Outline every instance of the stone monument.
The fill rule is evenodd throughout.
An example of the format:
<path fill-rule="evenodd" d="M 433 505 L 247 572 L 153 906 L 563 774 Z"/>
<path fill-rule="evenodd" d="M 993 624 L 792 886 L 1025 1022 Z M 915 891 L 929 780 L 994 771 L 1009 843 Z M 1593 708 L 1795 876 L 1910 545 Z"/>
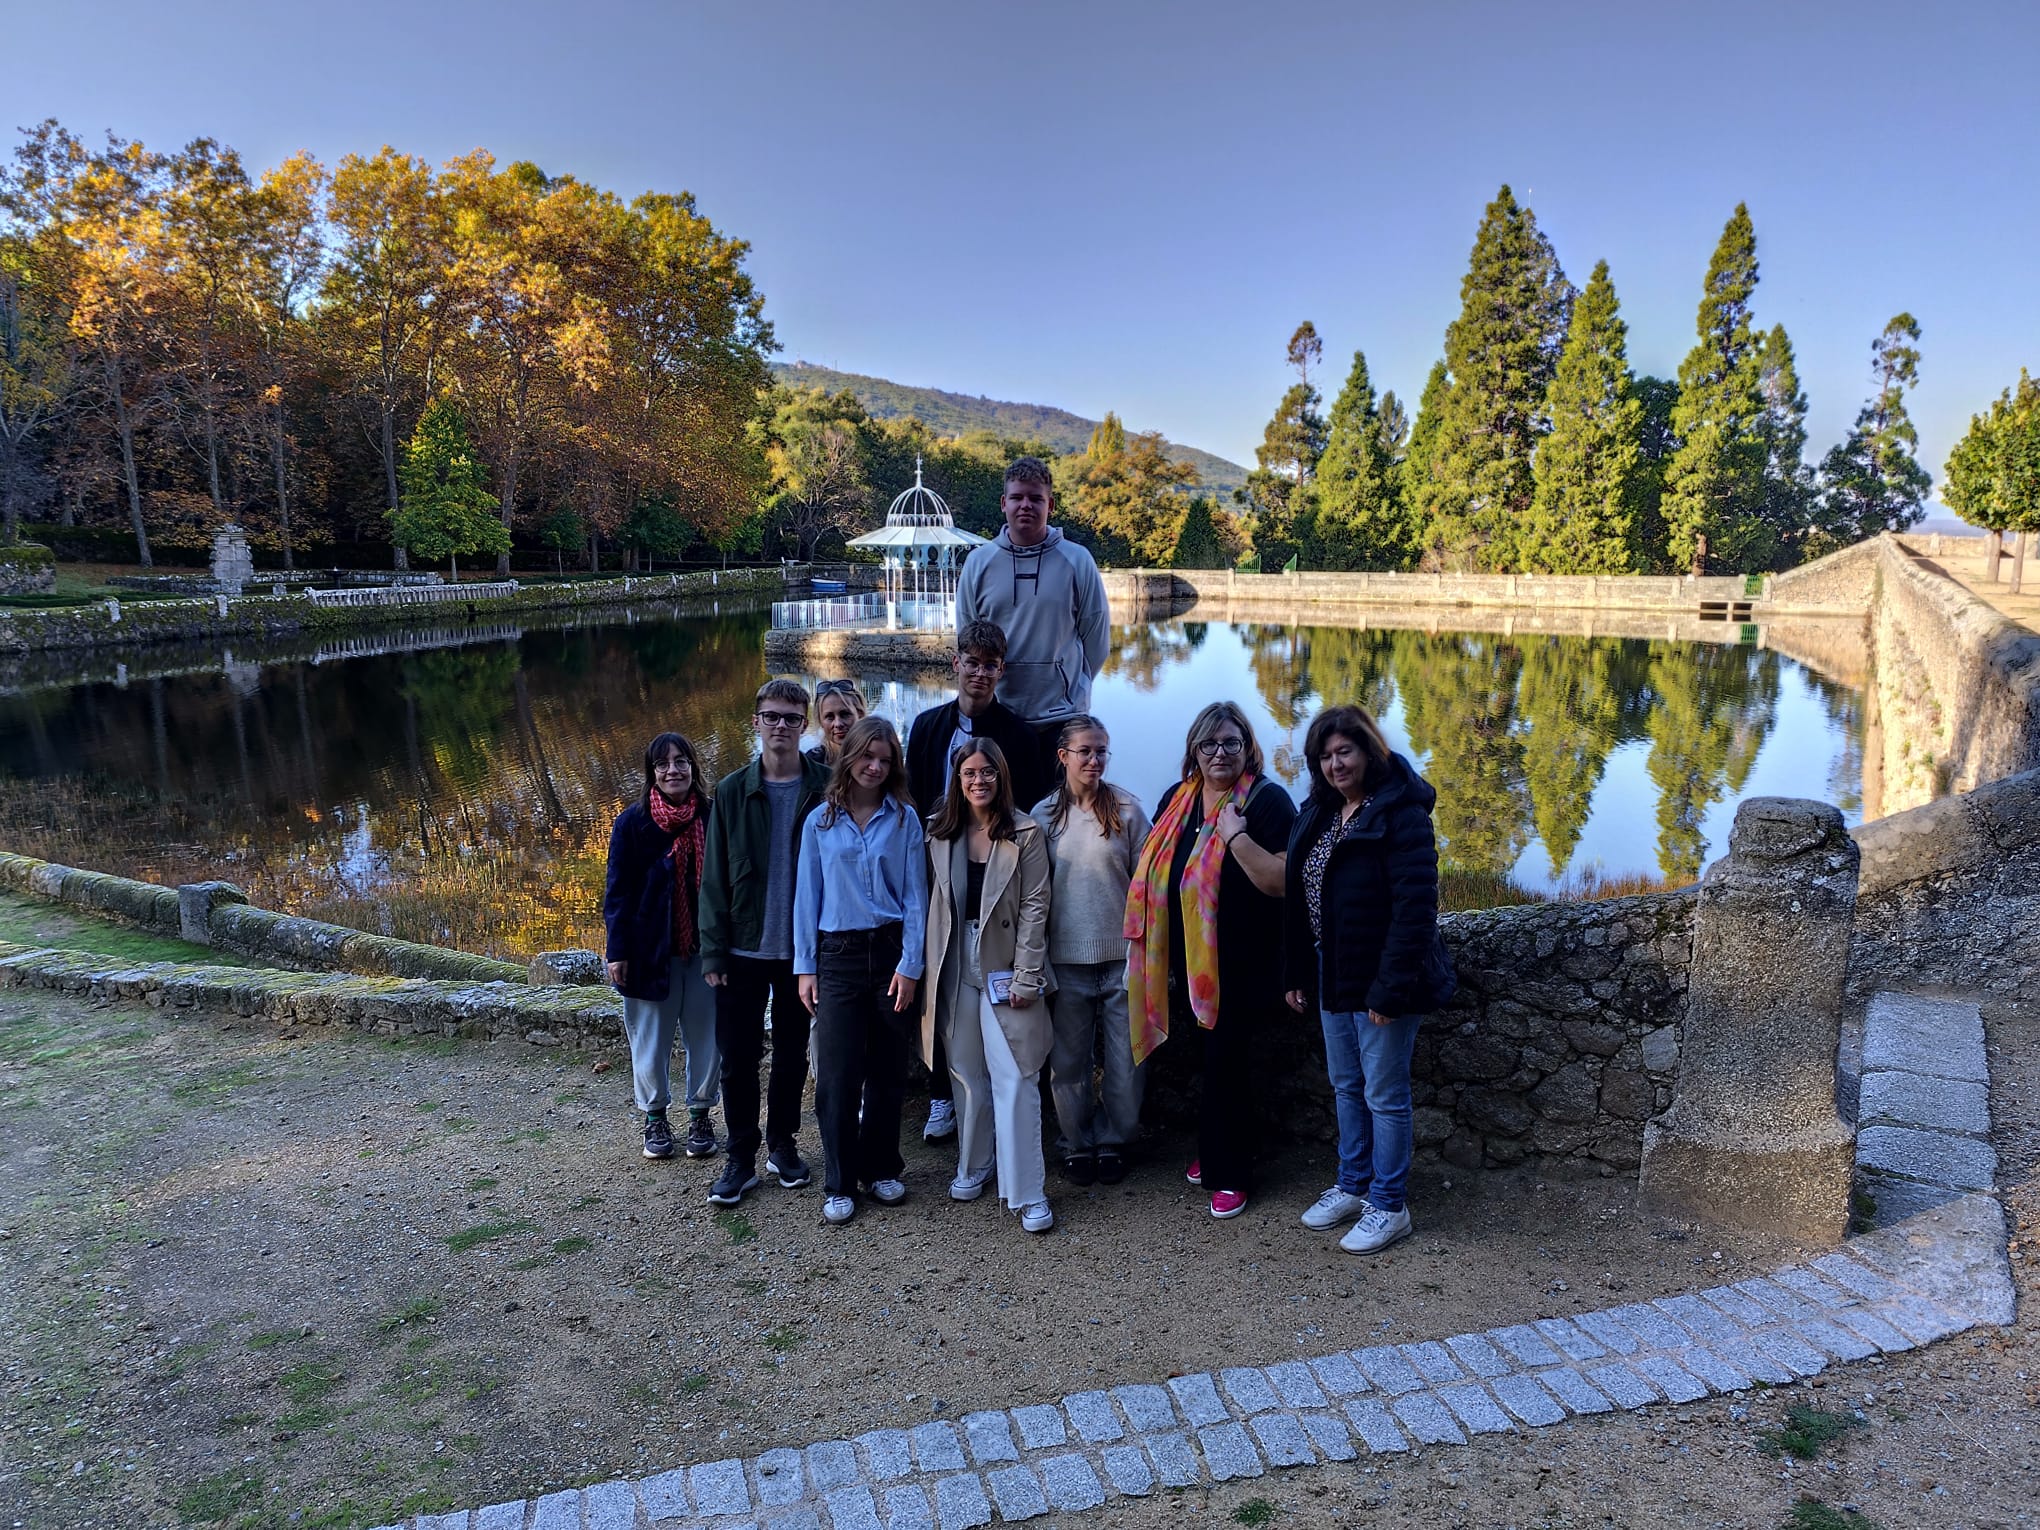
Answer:
<path fill-rule="evenodd" d="M 1683 1041 L 1673 1103 L 1645 1132 L 1640 1181 L 1645 1202 L 1661 1209 L 1765 1230 L 1811 1242 L 1839 1242 L 1849 1221 L 1855 1133 L 1836 1107 L 1837 1053 L 1859 875 L 1859 852 L 1835 807 L 1808 800 L 1754 797 L 1738 808 L 1726 857 L 1707 869 L 1699 894 Z"/>
<path fill-rule="evenodd" d="M 211 564 L 212 577 L 218 592 L 238 597 L 254 575 L 254 563 L 245 534 L 238 525 L 229 523 L 216 532 L 212 543 Z"/>

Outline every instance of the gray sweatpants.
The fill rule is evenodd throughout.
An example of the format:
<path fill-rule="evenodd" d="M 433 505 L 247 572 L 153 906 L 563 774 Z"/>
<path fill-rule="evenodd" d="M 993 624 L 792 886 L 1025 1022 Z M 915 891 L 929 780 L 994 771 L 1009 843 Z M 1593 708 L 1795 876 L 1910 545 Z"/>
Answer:
<path fill-rule="evenodd" d="M 705 982 L 699 957 L 673 962 L 668 996 L 661 1002 L 623 997 L 623 1023 L 631 1053 L 636 1106 L 647 1113 L 664 1113 L 670 1105 L 670 1055 L 677 1033 L 685 1049 L 686 1104 L 689 1111 L 704 1110 L 715 1104 L 718 1096 L 719 1056 L 716 1040 L 713 992 Z"/>
<path fill-rule="evenodd" d="M 1136 1135 L 1144 1091 L 1144 1067 L 1136 1067 L 1132 1059 L 1125 960 L 1098 964 L 1052 964 L 1058 989 L 1051 997 L 1054 1035 L 1050 1059 L 1051 1092 L 1067 1153 L 1090 1153 L 1102 1148 L 1123 1149 Z"/>

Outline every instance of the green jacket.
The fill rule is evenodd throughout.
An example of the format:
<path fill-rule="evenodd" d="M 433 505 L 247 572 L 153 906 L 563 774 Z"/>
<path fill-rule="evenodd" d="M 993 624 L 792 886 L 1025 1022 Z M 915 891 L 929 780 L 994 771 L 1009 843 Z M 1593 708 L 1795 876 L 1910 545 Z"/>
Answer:
<path fill-rule="evenodd" d="M 719 780 L 713 795 L 699 905 L 699 940 L 704 974 L 727 971 L 730 951 L 756 949 L 762 936 L 770 839 L 770 809 L 766 798 L 761 761 L 756 760 Z M 830 768 L 802 754 L 801 788 L 797 796 L 789 877 L 798 865 L 800 837 L 807 816 L 821 802 Z"/>

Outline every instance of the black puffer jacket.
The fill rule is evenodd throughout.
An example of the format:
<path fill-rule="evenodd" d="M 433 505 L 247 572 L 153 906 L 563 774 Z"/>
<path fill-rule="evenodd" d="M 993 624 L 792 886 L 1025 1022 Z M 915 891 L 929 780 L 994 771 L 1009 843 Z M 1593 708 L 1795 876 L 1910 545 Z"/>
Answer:
<path fill-rule="evenodd" d="M 1378 783 L 1353 827 L 1333 848 L 1322 885 L 1322 943 L 1313 938 L 1304 882 L 1304 865 L 1319 836 L 1336 823 L 1338 813 L 1310 800 L 1297 818 L 1288 846 L 1284 955 L 1284 991 L 1302 991 L 1323 1008 L 1336 1013 L 1372 1010 L 1394 1017 L 1427 1013 L 1450 999 L 1458 983 L 1438 930 L 1438 864 L 1431 812 L 1437 793 L 1400 754 L 1376 768 Z"/>

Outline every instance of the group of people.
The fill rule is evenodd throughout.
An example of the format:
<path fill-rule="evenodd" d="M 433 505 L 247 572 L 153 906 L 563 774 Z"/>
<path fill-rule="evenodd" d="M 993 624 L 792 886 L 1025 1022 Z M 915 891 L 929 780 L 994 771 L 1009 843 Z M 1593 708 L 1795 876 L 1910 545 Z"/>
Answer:
<path fill-rule="evenodd" d="M 665 732 L 646 749 L 644 793 L 613 828 L 605 909 L 610 979 L 621 992 L 647 1158 L 671 1156 L 669 1061 L 676 1038 L 684 1051 L 688 1157 L 718 1152 L 709 1113 L 721 1088 L 727 1159 L 708 1199 L 731 1206 L 760 1184 L 757 1159 L 786 1188 L 811 1183 L 795 1141 L 811 1052 L 827 1222 L 852 1220 L 863 1196 L 884 1207 L 906 1198 L 899 1136 L 913 1045 L 932 1075 L 927 1139 L 956 1136 L 955 1200 L 995 1192 L 1031 1234 L 1051 1229 L 1041 1080 L 1046 1069 L 1064 1175 L 1079 1185 L 1120 1181 L 1139 1125 L 1146 1060 L 1170 1038 L 1198 1038 L 1203 1050 L 1197 1154 L 1185 1171 L 1220 1219 L 1245 1210 L 1255 1174 L 1251 1096 L 1262 1039 L 1286 1008 L 1320 1016 L 1339 1123 L 1338 1179 L 1301 1217 L 1355 1253 L 1383 1249 L 1411 1231 L 1404 1195 L 1411 1150 L 1410 1061 L 1420 1017 L 1450 997 L 1455 979 L 1438 935 L 1433 791 L 1356 705 L 1324 709 L 1306 735 L 1309 798 L 1301 810 L 1265 767 L 1247 715 L 1227 700 L 1205 705 L 1188 728 L 1180 776 L 1148 816 L 1138 797 L 1106 780 L 1110 734 L 1088 708 L 1110 629 L 1102 583 L 1091 557 L 1053 528 L 1048 469 L 1026 457 L 1007 470 L 1002 533 L 968 559 L 959 584 L 955 698 L 916 717 L 904 742 L 849 681 L 767 680 L 756 696 L 757 757 L 706 791 L 689 741 Z M 761 1136 L 759 1116 L 768 1001 L 773 1029 Z M 812 699 L 822 741 L 801 751 Z"/>

